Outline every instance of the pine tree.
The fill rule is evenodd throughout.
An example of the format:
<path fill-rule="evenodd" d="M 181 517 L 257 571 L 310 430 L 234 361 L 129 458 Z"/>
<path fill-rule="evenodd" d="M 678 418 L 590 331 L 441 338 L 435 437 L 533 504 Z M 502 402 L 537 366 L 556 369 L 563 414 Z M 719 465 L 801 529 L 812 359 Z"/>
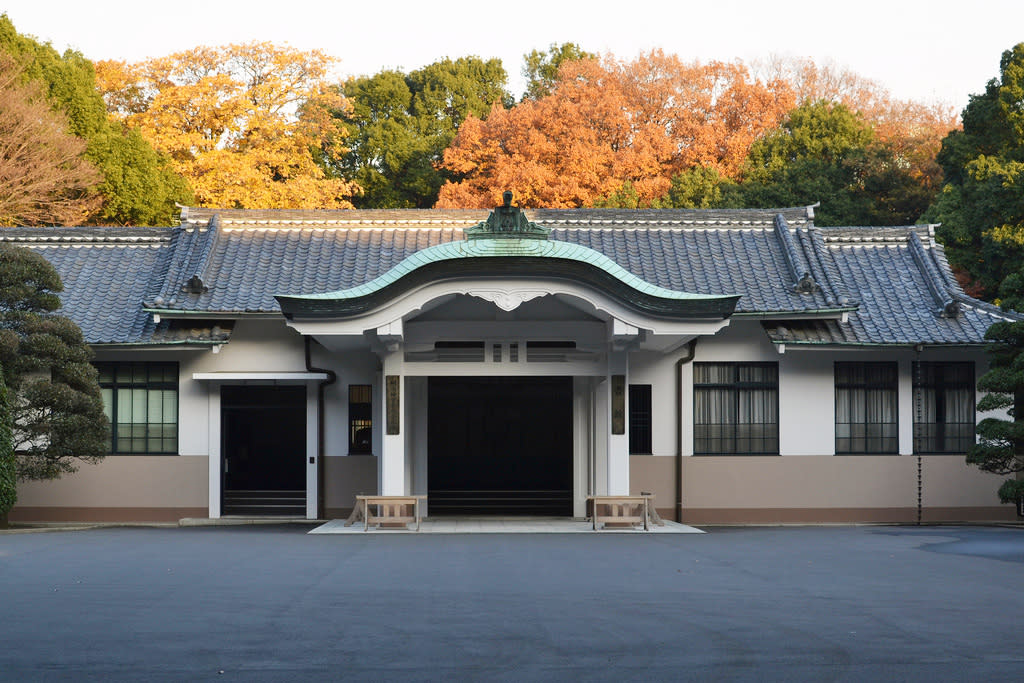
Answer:
<path fill-rule="evenodd" d="M 61 306 L 57 295 L 63 288 L 59 275 L 46 259 L 27 249 L 0 245 L 0 362 L 9 393 L 13 449 L 16 453 L 17 475 L 20 480 L 53 479 L 75 471 L 80 462 L 96 463 L 105 457 L 109 442 L 109 433 L 95 368 L 90 363 L 92 352 L 78 327 L 69 319 L 54 312 Z"/>
<path fill-rule="evenodd" d="M 985 337 L 991 342 L 987 349 L 990 360 L 990 369 L 978 380 L 978 388 L 989 393 L 978 402 L 978 410 L 984 412 L 1005 410 L 1009 420 L 992 417 L 985 418 L 976 426 L 980 441 L 968 452 L 967 461 L 985 471 L 1003 475 L 1009 475 L 1024 471 L 1024 321 L 995 323 L 987 331 Z M 1005 481 L 997 492 L 1002 502 L 1014 502 L 1024 495 L 1024 480 L 1015 478 Z"/>
<path fill-rule="evenodd" d="M 16 469 L 13 451 L 11 421 L 8 394 L 2 368 L 0 366 L 0 528 L 7 528 L 7 514 L 13 507 L 17 499 L 16 484 Z"/>

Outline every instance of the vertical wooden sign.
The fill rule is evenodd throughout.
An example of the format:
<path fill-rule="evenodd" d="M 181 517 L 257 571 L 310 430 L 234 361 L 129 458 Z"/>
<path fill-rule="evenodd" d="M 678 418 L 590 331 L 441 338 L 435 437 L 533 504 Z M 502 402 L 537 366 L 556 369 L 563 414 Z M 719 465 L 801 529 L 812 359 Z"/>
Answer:
<path fill-rule="evenodd" d="M 625 375 L 613 375 L 611 387 L 612 395 L 611 402 L 611 428 L 612 434 L 619 435 L 625 434 L 626 413 L 625 402 L 626 391 L 625 382 Z"/>
<path fill-rule="evenodd" d="M 386 435 L 400 435 L 400 421 L 399 417 L 400 405 L 400 381 L 401 377 L 396 375 L 388 375 L 386 378 Z"/>

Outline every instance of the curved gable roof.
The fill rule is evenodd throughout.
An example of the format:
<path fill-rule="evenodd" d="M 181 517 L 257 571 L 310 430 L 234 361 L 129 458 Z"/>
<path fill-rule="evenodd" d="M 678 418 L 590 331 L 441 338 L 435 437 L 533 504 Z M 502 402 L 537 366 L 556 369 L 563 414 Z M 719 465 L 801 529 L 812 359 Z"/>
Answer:
<path fill-rule="evenodd" d="M 334 292 L 276 296 L 286 317 L 350 317 L 361 314 L 410 289 L 433 281 L 455 277 L 510 277 L 523 276 L 547 279 L 571 279 L 593 287 L 635 309 L 648 314 L 670 317 L 725 318 L 734 310 L 739 295 L 701 295 L 669 289 L 644 281 L 600 252 L 577 244 L 544 239 L 489 238 L 456 241 L 440 244 L 415 252 L 375 279 L 357 286 Z"/>

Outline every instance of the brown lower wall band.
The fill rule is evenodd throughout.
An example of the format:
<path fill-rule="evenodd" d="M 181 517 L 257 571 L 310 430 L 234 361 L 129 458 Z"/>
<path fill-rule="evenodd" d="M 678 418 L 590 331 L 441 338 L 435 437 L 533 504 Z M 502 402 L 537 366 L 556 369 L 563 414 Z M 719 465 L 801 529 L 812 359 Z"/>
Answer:
<path fill-rule="evenodd" d="M 709 508 L 697 509 L 683 507 L 683 522 L 689 524 L 774 524 L 867 523 L 915 523 L 917 519 L 917 508 L 798 508 L 794 509 L 774 508 Z M 1015 510 L 1012 506 L 991 506 L 993 507 L 925 508 L 922 512 L 922 523 L 949 522 L 1017 521 Z M 669 519 L 663 511 L 659 507 L 659 514 Z"/>
<path fill-rule="evenodd" d="M 209 516 L 209 510 L 205 507 L 193 508 L 96 507 L 15 507 L 9 514 L 9 521 L 14 522 L 176 522 L 183 518 L 205 518 Z"/>

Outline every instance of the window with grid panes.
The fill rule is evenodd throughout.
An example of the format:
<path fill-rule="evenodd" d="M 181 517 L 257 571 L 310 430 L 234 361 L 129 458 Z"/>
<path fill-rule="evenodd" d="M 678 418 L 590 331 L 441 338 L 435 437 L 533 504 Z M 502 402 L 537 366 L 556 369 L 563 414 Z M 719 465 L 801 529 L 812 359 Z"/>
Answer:
<path fill-rule="evenodd" d="M 350 443 L 349 454 L 370 454 L 372 450 L 372 394 L 371 385 L 349 385 L 349 401 L 348 406 Z"/>
<path fill-rule="evenodd" d="M 974 364 L 969 362 L 915 362 L 913 366 L 914 408 L 914 453 L 941 453 L 962 454 L 975 444 L 975 391 Z"/>
<path fill-rule="evenodd" d="M 694 454 L 779 454 L 778 424 L 778 365 L 774 363 L 694 363 Z"/>
<path fill-rule="evenodd" d="M 178 363 L 154 362 L 122 363 L 115 362 L 96 363 L 105 412 L 111 425 L 110 453 L 115 454 L 178 454 Z"/>
<path fill-rule="evenodd" d="M 631 454 L 652 454 L 652 410 L 651 385 L 629 385 L 629 446 Z"/>
<path fill-rule="evenodd" d="M 835 422 L 837 454 L 898 454 L 898 371 L 896 362 L 836 362 L 835 367 Z"/>

